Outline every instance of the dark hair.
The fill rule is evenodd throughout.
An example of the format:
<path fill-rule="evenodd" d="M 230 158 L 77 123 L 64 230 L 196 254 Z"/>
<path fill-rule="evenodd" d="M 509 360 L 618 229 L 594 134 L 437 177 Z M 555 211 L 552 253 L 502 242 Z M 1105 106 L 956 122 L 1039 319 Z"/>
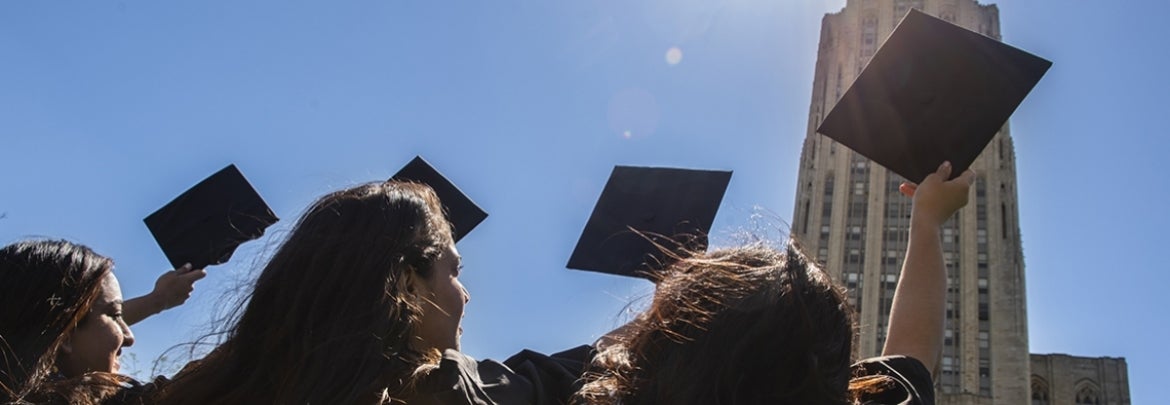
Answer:
<path fill-rule="evenodd" d="M 384 182 L 363 185 L 324 195 L 309 208 L 259 275 L 245 307 L 227 333 L 225 341 L 202 360 L 190 364 L 163 390 L 160 399 L 167 403 L 374 403 L 397 397 L 409 390 L 418 376 L 439 358 L 437 351 L 417 349 L 412 344 L 421 311 L 422 297 L 416 296 L 410 284 L 415 277 L 428 278 L 442 248 L 452 242 L 451 229 L 431 188 L 408 182 Z"/>
<path fill-rule="evenodd" d="M 579 404 L 844 404 L 848 403 L 854 326 L 854 314 L 842 289 L 833 283 L 829 276 L 806 258 L 792 242 L 781 251 L 761 243 L 682 257 L 662 272 L 650 308 L 634 321 L 625 340 L 605 348 L 596 358 L 583 387 L 573 400 Z"/>
<path fill-rule="evenodd" d="M 129 378 L 110 373 L 93 372 L 80 376 L 55 376 L 58 352 L 68 335 L 83 322 L 102 289 L 102 281 L 113 269 L 112 261 L 85 246 L 61 240 L 30 240 L 17 242 L 0 248 L 0 334 L 0 402 L 8 403 L 37 402 L 94 403 L 111 394 Z"/>

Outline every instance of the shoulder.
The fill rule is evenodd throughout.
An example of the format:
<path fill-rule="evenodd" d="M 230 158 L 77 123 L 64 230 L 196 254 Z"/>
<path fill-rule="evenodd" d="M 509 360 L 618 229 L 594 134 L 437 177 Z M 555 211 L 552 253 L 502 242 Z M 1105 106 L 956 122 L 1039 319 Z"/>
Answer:
<path fill-rule="evenodd" d="M 166 377 L 158 376 L 151 382 L 143 383 L 133 379 L 127 379 L 122 381 L 119 389 L 115 395 L 113 395 L 102 402 L 103 405 L 131 405 L 146 404 L 154 402 L 155 397 L 159 389 L 170 382 Z"/>
<path fill-rule="evenodd" d="M 551 355 L 525 350 L 501 362 L 490 360 L 478 360 L 454 350 L 444 352 L 439 364 L 419 385 L 415 395 L 421 398 L 408 401 L 412 404 L 467 404 L 476 405 L 507 404 L 535 404 L 539 405 L 567 403 L 568 399 L 579 386 L 580 377 L 592 354 L 592 347 L 582 346 Z"/>
<path fill-rule="evenodd" d="M 866 404 L 921 405 L 934 405 L 933 379 L 929 370 L 918 360 L 905 356 L 884 356 L 866 359 L 854 364 L 854 383 L 861 383 L 870 387 L 861 389 L 859 397 L 861 403 Z"/>
<path fill-rule="evenodd" d="M 132 405 L 149 403 L 155 387 L 152 383 L 144 384 L 130 377 L 113 373 L 97 372 L 92 372 L 79 377 L 69 378 L 55 378 L 42 384 L 25 398 L 9 398 L 15 403 L 59 404 L 75 404 Z"/>
<path fill-rule="evenodd" d="M 496 404 L 487 393 L 484 388 L 484 383 L 479 373 L 479 363 L 473 358 L 454 350 L 447 350 L 443 354 L 437 367 L 429 371 L 427 375 L 420 380 L 412 395 L 407 402 L 411 404 L 494 405 Z"/>
<path fill-rule="evenodd" d="M 582 376 L 595 353 L 593 346 L 583 345 L 550 355 L 544 354 L 530 350 L 524 350 L 512 356 L 499 365 L 508 372 L 504 376 L 511 380 L 509 384 L 496 386 L 500 396 L 523 402 L 506 402 L 510 403 L 527 403 L 543 405 L 568 403 L 570 398 L 582 385 Z M 481 373 L 488 374 L 481 364 Z"/>

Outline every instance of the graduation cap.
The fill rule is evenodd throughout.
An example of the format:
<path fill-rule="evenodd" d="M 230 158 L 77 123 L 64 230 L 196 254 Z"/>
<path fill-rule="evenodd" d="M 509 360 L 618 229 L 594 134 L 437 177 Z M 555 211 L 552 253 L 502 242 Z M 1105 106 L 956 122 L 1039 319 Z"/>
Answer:
<path fill-rule="evenodd" d="M 830 137 L 912 182 L 920 182 L 944 161 L 951 161 L 955 178 L 969 167 L 1051 65 L 1050 62 L 982 35 L 912 9 L 894 31 L 820 125 L 817 132 Z"/>
<path fill-rule="evenodd" d="M 279 220 L 272 211 L 234 165 L 230 165 L 198 183 L 143 220 L 174 268 L 190 262 L 196 269 L 227 262 L 238 246 L 247 241 L 259 238 L 266 228 Z"/>
<path fill-rule="evenodd" d="M 687 169 L 616 166 L 613 171 L 587 223 L 567 265 L 568 268 L 628 276 L 646 277 L 660 265 L 667 265 L 667 258 L 655 243 L 671 249 L 706 250 L 707 237 L 733 172 Z"/>
<path fill-rule="evenodd" d="M 424 184 L 432 188 L 442 204 L 448 220 L 454 228 L 454 241 L 458 242 L 461 239 L 485 219 L 488 215 L 457 187 L 420 156 L 417 156 L 391 178 L 391 180 L 410 181 Z"/>

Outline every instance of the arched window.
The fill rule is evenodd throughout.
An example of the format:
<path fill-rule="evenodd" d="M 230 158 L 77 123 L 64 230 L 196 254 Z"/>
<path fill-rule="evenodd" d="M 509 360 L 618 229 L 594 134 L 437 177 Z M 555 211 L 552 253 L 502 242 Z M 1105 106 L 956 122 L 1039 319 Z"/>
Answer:
<path fill-rule="evenodd" d="M 1075 397 L 1075 404 L 1080 405 L 1100 405 L 1100 401 L 1098 391 L 1094 384 L 1090 383 L 1085 383 L 1079 384 L 1080 388 L 1077 389 Z"/>
<path fill-rule="evenodd" d="M 1050 405 L 1050 396 L 1048 384 L 1043 378 L 1033 375 L 1031 385 L 1031 405 Z"/>

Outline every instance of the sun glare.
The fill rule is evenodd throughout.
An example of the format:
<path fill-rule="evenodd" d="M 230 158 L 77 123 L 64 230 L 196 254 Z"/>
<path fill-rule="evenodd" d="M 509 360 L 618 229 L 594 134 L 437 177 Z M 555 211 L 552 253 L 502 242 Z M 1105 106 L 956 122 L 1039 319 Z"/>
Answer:
<path fill-rule="evenodd" d="M 671 47 L 666 51 L 665 58 L 667 64 L 673 66 L 679 64 L 683 58 L 683 54 L 681 49 L 677 47 Z"/>

